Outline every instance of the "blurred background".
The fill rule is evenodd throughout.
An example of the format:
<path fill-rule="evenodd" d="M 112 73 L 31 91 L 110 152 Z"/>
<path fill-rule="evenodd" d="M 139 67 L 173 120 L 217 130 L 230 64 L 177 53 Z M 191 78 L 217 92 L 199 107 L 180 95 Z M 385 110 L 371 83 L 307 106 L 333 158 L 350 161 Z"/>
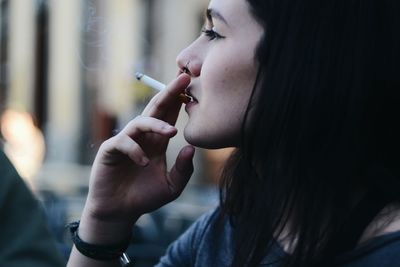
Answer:
<path fill-rule="evenodd" d="M 103 141 L 116 133 L 131 119 L 138 115 L 155 92 L 136 82 L 134 76 L 135 71 L 141 71 L 167 84 L 175 77 L 178 69 L 175 60 L 178 53 L 198 36 L 202 26 L 204 12 L 208 4 L 207 0 L 0 0 L 0 136 L 5 152 L 14 164 L 20 174 L 42 202 L 45 208 L 49 225 L 57 240 L 61 252 L 66 258 L 72 245 L 64 227 L 68 222 L 79 219 L 87 193 L 90 167 L 99 146 Z M 216 205 L 218 201 L 218 179 L 222 165 L 230 150 L 197 150 L 195 160 L 195 172 L 187 188 L 178 200 L 150 214 L 143 216 L 132 231 L 134 237 L 128 252 L 135 260 L 137 266 L 151 266 L 164 253 L 166 246 L 203 213 Z M 185 141 L 179 133 L 171 142 L 168 152 L 170 166 Z M 187 119 L 186 114 L 182 111 L 177 124 L 181 130 Z"/>

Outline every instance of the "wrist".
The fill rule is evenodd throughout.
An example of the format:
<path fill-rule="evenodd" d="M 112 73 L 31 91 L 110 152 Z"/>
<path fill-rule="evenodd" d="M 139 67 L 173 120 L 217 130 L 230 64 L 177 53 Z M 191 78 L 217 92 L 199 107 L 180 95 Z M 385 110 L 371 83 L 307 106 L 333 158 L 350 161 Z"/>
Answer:
<path fill-rule="evenodd" d="M 92 216 L 90 212 L 84 211 L 81 218 L 79 229 L 79 234 L 80 238 L 86 242 L 94 244 L 111 244 L 120 243 L 125 241 L 131 238 L 133 223 L 125 221 L 121 221 L 100 219 Z"/>

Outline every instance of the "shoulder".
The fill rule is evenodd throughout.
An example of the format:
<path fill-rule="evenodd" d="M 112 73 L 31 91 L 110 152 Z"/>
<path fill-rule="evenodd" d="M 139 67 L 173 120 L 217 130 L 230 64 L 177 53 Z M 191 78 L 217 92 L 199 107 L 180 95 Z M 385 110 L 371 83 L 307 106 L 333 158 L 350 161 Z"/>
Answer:
<path fill-rule="evenodd" d="M 49 231 L 44 212 L 39 202 L 19 175 L 5 154 L 0 149 L 0 215 L 2 219 L 0 231 L 0 247 L 5 249 L 0 250 L 0 266 L 15 266 L 11 263 L 23 265 L 23 262 L 29 262 L 30 266 L 54 266 L 63 266 L 64 264 L 60 254 L 56 248 L 54 240 Z M 36 263 L 31 261 L 32 254 L 38 259 Z M 29 220 L 29 227 L 26 227 L 27 217 Z M 16 261 L 15 258 L 16 254 L 20 255 Z"/>
<path fill-rule="evenodd" d="M 10 219 L 10 216 L 14 217 L 14 215 L 28 216 L 29 212 L 33 212 L 39 208 L 38 202 L 35 196 L 25 182 L 21 177 L 13 165 L 4 152 L 0 149 L 0 202 L 2 205 L 2 209 L 0 209 L 0 214 L 5 213 L 7 214 L 7 218 Z M 12 209 L 13 213 L 9 213 Z"/>
<path fill-rule="evenodd" d="M 169 247 L 165 256 L 162 257 L 158 266 L 207 266 L 206 262 L 210 261 L 213 253 L 221 250 L 217 248 L 223 243 L 226 244 L 224 241 L 226 233 L 226 228 L 230 228 L 227 224 L 220 220 L 220 210 L 218 207 L 211 210 L 200 217 L 191 225 L 192 226 L 174 242 Z"/>
<path fill-rule="evenodd" d="M 215 207 L 198 218 L 188 229 L 188 230 L 183 233 L 177 241 L 178 242 L 186 243 L 188 245 L 193 249 L 198 248 L 201 244 L 213 230 L 216 227 L 220 212 L 219 207 Z"/>
<path fill-rule="evenodd" d="M 197 234 L 197 239 L 201 239 L 207 231 L 218 225 L 219 220 L 220 216 L 220 209 L 219 207 L 215 207 L 201 216 L 195 222 L 191 227 L 193 231 Z"/>
<path fill-rule="evenodd" d="M 18 206 L 18 202 L 14 201 L 17 199 L 19 200 L 21 199 L 28 198 L 31 204 L 31 194 L 29 189 L 16 170 L 4 152 L 0 149 L 0 203 L 2 203 L 3 208 L 0 212 L 5 211 L 10 209 L 4 205 Z"/>
<path fill-rule="evenodd" d="M 400 258 L 400 231 L 390 233 L 376 237 L 370 240 L 364 244 L 348 254 L 344 255 L 338 259 L 338 266 L 355 267 L 370 267 L 374 266 L 387 267 L 395 267 L 399 266 Z"/>
<path fill-rule="evenodd" d="M 2 177 L 1 178 L 2 183 L 5 183 L 3 182 L 10 179 L 7 177 L 13 177 L 18 176 L 18 174 L 8 158 L 5 153 L 1 150 L 0 151 L 0 173 Z"/>

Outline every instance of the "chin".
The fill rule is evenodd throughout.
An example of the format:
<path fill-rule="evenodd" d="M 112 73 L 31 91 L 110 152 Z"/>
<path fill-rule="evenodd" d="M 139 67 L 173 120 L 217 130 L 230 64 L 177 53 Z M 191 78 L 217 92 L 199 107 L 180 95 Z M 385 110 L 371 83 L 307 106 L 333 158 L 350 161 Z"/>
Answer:
<path fill-rule="evenodd" d="M 203 134 L 198 131 L 192 131 L 185 127 L 184 132 L 184 139 L 190 144 L 197 147 L 208 149 L 218 149 L 230 147 L 234 147 L 237 145 L 233 145 L 232 142 L 229 142 L 229 138 L 223 137 L 218 137 L 213 135 L 209 133 L 205 134 Z"/>

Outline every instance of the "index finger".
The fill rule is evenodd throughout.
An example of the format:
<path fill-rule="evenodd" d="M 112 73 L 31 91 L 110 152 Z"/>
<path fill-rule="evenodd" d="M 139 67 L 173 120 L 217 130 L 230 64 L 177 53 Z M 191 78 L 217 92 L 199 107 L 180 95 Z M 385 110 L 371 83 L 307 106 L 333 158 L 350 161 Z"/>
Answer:
<path fill-rule="evenodd" d="M 180 75 L 168 85 L 167 85 L 165 89 L 160 92 L 155 96 L 154 96 L 145 108 L 142 113 L 142 115 L 162 119 L 172 111 L 173 112 L 179 111 L 182 102 L 178 96 L 189 86 L 190 82 L 190 76 L 184 73 Z"/>

